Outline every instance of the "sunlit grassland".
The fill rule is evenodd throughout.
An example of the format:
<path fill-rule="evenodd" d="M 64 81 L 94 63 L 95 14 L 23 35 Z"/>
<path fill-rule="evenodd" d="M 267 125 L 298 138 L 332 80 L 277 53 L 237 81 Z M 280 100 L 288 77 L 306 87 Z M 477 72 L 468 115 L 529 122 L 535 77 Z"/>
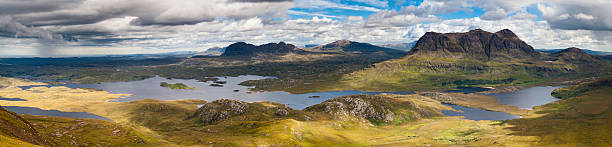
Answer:
<path fill-rule="evenodd" d="M 466 58 L 444 58 L 432 56 L 410 55 L 403 58 L 391 60 L 375 64 L 375 66 L 358 71 L 345 75 L 343 84 L 347 85 L 354 89 L 374 91 L 395 91 L 418 90 L 437 90 L 452 89 L 458 87 L 490 87 L 515 85 L 522 86 L 539 85 L 551 82 L 558 78 L 568 76 L 575 72 L 578 68 L 571 64 L 566 64 L 561 61 L 545 62 L 537 60 L 519 59 L 510 59 L 489 61 L 485 61 Z"/>
<path fill-rule="evenodd" d="M 82 119 L 46 116 L 21 115 L 24 119 L 28 120 L 41 135 L 43 137 L 56 143 L 60 146 L 146 146 L 146 142 L 142 139 L 140 134 L 136 132 L 131 128 L 120 125 L 112 122 L 100 120 Z"/>

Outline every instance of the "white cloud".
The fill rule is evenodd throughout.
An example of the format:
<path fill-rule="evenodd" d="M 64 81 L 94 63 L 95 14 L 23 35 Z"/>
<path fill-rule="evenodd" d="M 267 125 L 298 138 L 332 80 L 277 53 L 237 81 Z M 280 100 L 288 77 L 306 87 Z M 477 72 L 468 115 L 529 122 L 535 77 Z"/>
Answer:
<path fill-rule="evenodd" d="M 542 18 L 550 23 L 553 28 L 576 30 L 577 29 L 593 30 L 612 31 L 612 8 L 612 1 L 606 0 L 575 1 L 571 0 L 549 0 L 538 4 L 538 8 L 542 13 Z"/>
<path fill-rule="evenodd" d="M 504 9 L 498 9 L 494 11 L 489 11 L 485 12 L 481 18 L 487 20 L 499 20 L 505 18 L 507 14 L 506 13 Z"/>
<path fill-rule="evenodd" d="M 323 9 L 327 8 L 342 9 L 348 10 L 365 11 L 376 12 L 380 11 L 380 9 L 372 7 L 355 5 L 347 5 L 328 1 L 324 0 L 299 0 L 295 1 L 295 7 L 314 9 Z"/>

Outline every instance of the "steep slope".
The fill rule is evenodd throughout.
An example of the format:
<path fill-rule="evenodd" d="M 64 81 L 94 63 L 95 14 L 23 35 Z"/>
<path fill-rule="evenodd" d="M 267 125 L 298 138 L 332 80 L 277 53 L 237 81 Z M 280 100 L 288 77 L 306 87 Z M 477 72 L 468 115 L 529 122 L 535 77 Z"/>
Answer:
<path fill-rule="evenodd" d="M 282 54 L 298 52 L 302 51 L 302 50 L 291 44 L 287 44 L 283 42 L 275 43 L 270 43 L 258 46 L 251 44 L 250 44 L 243 42 L 237 42 L 226 47 L 224 53 L 220 55 L 223 56 L 254 56 L 260 54 Z"/>
<path fill-rule="evenodd" d="M 549 82 L 557 80 L 564 80 L 589 77 L 612 75 L 612 66 L 608 63 L 590 55 L 579 49 L 573 48 L 550 54 L 541 53 L 536 51 L 508 29 L 492 33 L 481 30 L 474 30 L 463 33 L 438 33 L 430 32 L 421 37 L 413 49 L 405 57 L 378 63 L 369 68 L 346 75 L 344 84 L 356 89 L 382 91 L 399 90 L 413 90 L 452 89 L 458 87 L 493 86 L 524 85 L 530 85 Z"/>
<path fill-rule="evenodd" d="M 410 54 L 416 54 L 442 57 L 446 57 L 450 56 L 460 58 L 472 58 L 482 60 L 490 60 L 493 58 L 536 58 L 540 55 L 532 47 L 521 40 L 510 30 L 506 29 L 493 33 L 488 32 L 478 29 L 472 30 L 466 33 L 442 33 L 428 32 L 417 41 L 417 43 L 410 52 Z"/>
<path fill-rule="evenodd" d="M 0 108 L 0 146 L 10 146 L 10 144 L 2 144 L 7 143 L 15 142 L 19 143 L 21 141 L 37 145 L 46 146 L 57 146 L 57 145 L 48 140 L 44 139 L 34 128 L 29 122 L 16 114 L 1 107 Z M 16 138 L 18 140 L 12 140 Z"/>

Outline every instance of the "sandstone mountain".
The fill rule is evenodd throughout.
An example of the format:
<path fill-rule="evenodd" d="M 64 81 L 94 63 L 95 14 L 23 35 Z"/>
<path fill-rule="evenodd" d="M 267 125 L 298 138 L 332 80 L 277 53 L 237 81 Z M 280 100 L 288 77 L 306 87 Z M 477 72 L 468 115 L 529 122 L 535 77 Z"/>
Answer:
<path fill-rule="evenodd" d="M 417 41 L 417 43 L 410 52 L 410 54 L 415 54 L 430 55 L 444 57 L 452 56 L 462 58 L 473 58 L 481 60 L 489 60 L 497 58 L 537 58 L 541 55 L 529 45 L 520 39 L 510 30 L 506 29 L 493 33 L 481 30 L 481 28 L 464 33 L 444 33 L 428 32 Z"/>

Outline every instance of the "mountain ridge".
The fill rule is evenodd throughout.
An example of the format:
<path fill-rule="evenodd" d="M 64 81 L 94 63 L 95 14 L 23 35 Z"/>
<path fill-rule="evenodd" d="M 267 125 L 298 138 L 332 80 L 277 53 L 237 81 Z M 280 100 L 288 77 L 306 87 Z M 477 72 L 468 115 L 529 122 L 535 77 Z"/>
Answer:
<path fill-rule="evenodd" d="M 467 57 L 475 58 L 481 60 L 490 60 L 496 58 L 539 58 L 540 54 L 529 45 L 520 39 L 518 36 L 508 29 L 501 30 L 493 33 L 478 29 L 463 33 L 444 33 L 428 32 L 419 39 L 409 54 L 418 54 L 431 55 L 441 57 L 456 57 L 460 58 Z"/>

